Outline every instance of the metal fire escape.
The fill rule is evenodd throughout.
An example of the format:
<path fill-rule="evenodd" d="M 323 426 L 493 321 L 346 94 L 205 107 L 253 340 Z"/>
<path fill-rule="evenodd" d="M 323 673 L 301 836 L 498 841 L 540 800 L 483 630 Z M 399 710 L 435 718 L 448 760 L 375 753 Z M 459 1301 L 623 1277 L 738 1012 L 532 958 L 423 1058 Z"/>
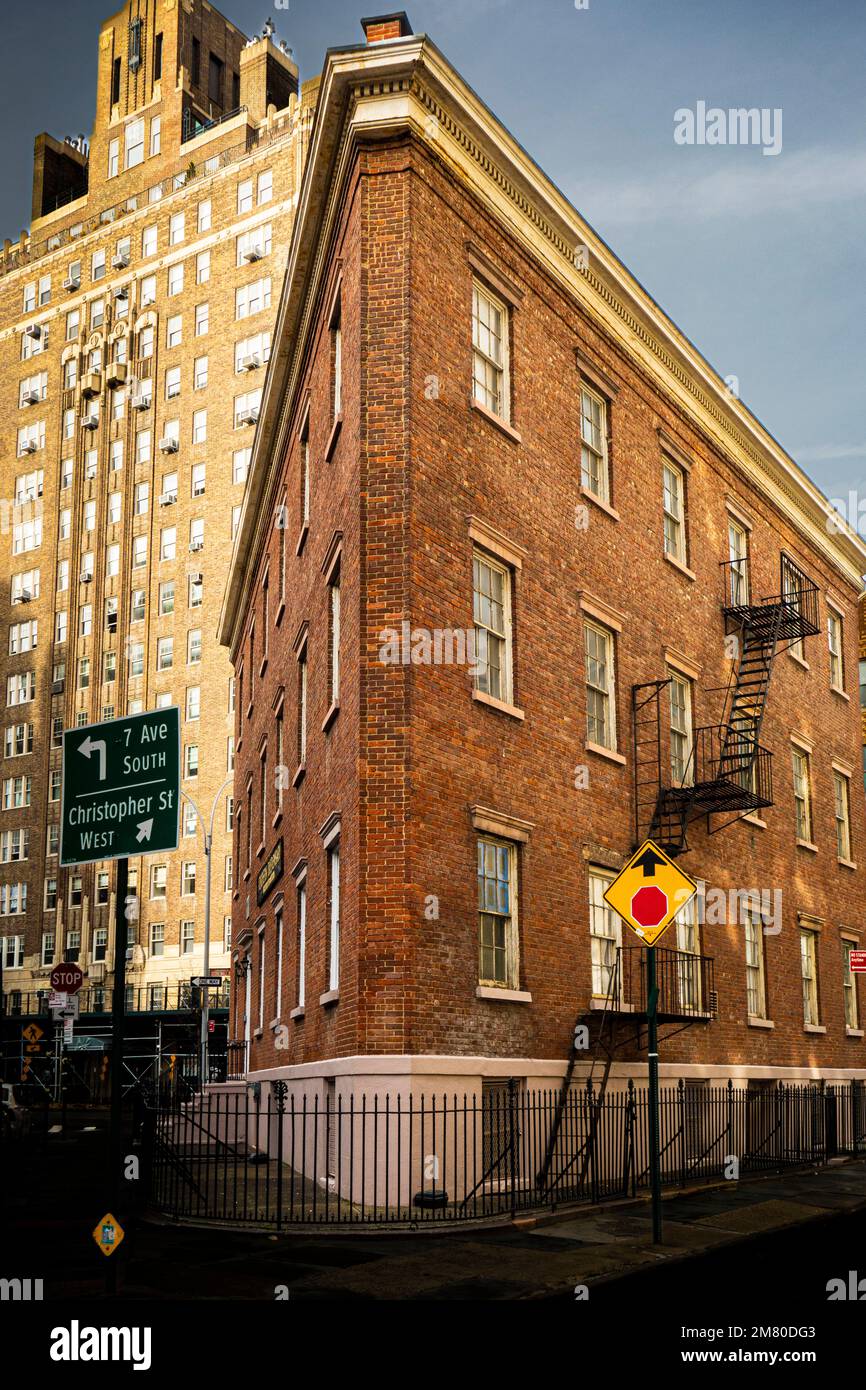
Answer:
<path fill-rule="evenodd" d="M 682 780 L 672 786 L 664 775 L 661 698 L 671 678 L 656 680 L 632 687 L 634 758 L 635 848 L 649 835 L 673 857 L 687 851 L 688 825 L 704 816 L 710 834 L 751 812 L 773 804 L 771 756 L 759 741 L 775 659 L 783 650 L 819 633 L 818 588 L 787 555 L 781 554 L 779 593 L 751 602 L 749 560 L 743 557 L 721 563 L 725 594 L 722 606 L 726 634 L 734 658 L 720 723 L 696 729 Z M 622 1043 L 631 1042 L 640 1049 L 642 1027 L 647 1017 L 647 982 L 643 949 L 611 946 L 610 955 L 599 967 L 601 989 L 594 997 L 592 1010 L 579 1016 L 574 1030 L 588 1026 L 592 1039 L 589 1050 L 580 1052 L 590 1061 L 586 1132 L 571 1154 L 562 1152 L 564 1122 L 579 1050 L 572 1049 L 538 1183 L 545 1191 L 563 1184 L 567 1178 L 582 1182 L 593 1146 L 614 1056 Z M 717 1015 L 712 958 L 685 951 L 658 949 L 658 1023 L 674 1025 L 674 1032 Z M 713 827 L 711 817 L 723 814 L 727 819 Z"/>
<path fill-rule="evenodd" d="M 721 723 L 696 729 L 682 782 L 668 786 L 663 773 L 661 726 L 661 693 L 669 684 L 669 678 L 633 687 L 633 717 L 636 844 L 648 835 L 674 856 L 688 850 L 687 833 L 690 822 L 706 816 L 708 833 L 714 833 L 746 814 L 773 804 L 771 754 L 759 742 L 775 657 L 784 650 L 819 632 L 817 586 L 783 553 L 780 563 L 780 592 L 755 603 L 750 601 L 748 560 L 744 558 L 722 563 L 725 586 L 724 619 L 735 658 L 725 698 Z M 722 825 L 711 825 L 712 815 L 727 815 Z"/>

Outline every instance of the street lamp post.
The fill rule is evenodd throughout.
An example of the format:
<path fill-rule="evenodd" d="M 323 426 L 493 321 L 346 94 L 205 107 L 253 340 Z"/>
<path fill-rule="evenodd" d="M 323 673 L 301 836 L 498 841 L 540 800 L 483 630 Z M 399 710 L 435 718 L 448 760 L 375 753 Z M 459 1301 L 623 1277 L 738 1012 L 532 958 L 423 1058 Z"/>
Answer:
<path fill-rule="evenodd" d="M 217 808 L 227 787 L 233 783 L 233 773 L 226 778 L 216 794 L 212 805 L 208 830 L 204 829 L 204 821 L 195 802 L 185 791 L 181 793 L 195 810 L 198 823 L 202 826 L 206 864 L 204 950 L 203 973 L 206 978 L 209 973 L 210 943 L 210 923 L 212 868 L 212 847 L 214 820 Z M 206 984 L 202 991 L 201 1012 L 200 1058 L 201 1084 L 203 1088 L 208 1078 L 208 1056 L 209 992 Z"/>

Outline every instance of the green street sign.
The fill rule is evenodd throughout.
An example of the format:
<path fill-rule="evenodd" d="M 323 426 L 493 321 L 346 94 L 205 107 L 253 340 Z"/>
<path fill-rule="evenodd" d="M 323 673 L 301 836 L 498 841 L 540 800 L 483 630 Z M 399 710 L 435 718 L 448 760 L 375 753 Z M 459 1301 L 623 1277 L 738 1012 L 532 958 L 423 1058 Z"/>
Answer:
<path fill-rule="evenodd" d="M 66 866 L 177 849 L 179 836 L 180 772 L 180 733 L 179 710 L 176 706 L 63 731 L 60 865 Z"/>

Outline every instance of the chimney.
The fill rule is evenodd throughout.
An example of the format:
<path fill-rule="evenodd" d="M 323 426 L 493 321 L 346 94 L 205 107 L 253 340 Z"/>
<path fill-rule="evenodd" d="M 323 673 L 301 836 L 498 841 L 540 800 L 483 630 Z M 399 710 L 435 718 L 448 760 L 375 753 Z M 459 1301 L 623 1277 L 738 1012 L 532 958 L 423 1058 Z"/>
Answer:
<path fill-rule="evenodd" d="M 402 11 L 389 14 L 365 18 L 360 21 L 368 44 L 378 43 L 383 41 L 411 36 L 413 32 L 406 11 Z"/>

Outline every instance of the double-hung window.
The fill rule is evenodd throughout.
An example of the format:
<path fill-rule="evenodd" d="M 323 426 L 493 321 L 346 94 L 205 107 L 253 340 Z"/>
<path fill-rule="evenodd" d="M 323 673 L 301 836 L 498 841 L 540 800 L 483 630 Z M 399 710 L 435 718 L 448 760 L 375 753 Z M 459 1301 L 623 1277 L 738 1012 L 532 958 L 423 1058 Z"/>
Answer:
<path fill-rule="evenodd" d="M 511 570 L 483 551 L 476 549 L 473 555 L 473 609 L 475 644 L 474 663 L 474 679 L 475 689 L 505 703 L 511 703 L 513 695 L 512 666 Z"/>
<path fill-rule="evenodd" d="M 605 503 L 610 502 L 610 487 L 607 436 L 607 402 L 599 395 L 584 385 L 581 389 L 581 482 L 583 489 Z"/>
<path fill-rule="evenodd" d="M 473 283 L 472 314 L 473 377 L 473 398 L 492 413 L 508 423 L 510 415 L 509 355 L 509 309 L 504 303 L 476 279 Z"/>
<path fill-rule="evenodd" d="M 515 845 L 486 835 L 477 838 L 477 880 L 479 948 L 479 984 L 488 986 L 517 989 L 518 985 L 518 935 L 516 879 L 517 869 Z"/>
<path fill-rule="evenodd" d="M 585 677 L 587 720 L 587 739 L 589 743 L 610 750 L 616 750 L 615 670 L 614 663 L 614 637 L 609 630 L 595 623 L 585 622 L 584 627 L 585 657 Z"/>

